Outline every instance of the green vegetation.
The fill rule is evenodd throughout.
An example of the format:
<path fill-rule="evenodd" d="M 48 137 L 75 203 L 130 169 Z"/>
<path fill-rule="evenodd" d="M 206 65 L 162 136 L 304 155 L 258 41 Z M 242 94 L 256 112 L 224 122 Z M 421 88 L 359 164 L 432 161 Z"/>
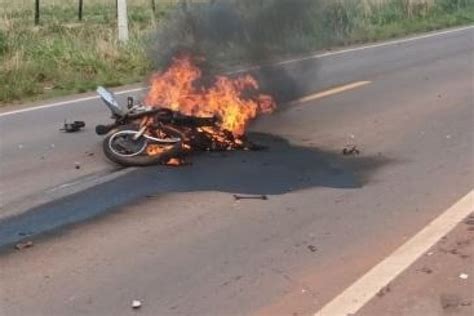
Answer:
<path fill-rule="evenodd" d="M 151 9 L 150 0 L 130 0 L 129 16 L 131 21 L 130 28 L 130 42 L 126 45 L 119 45 L 115 31 L 115 7 L 114 0 L 100 1 L 85 0 L 83 21 L 79 24 L 77 16 L 77 0 L 41 0 L 41 22 L 39 26 L 34 26 L 34 1 L 8 0 L 0 0 L 0 103 L 9 103 L 17 101 L 48 97 L 88 91 L 99 85 L 116 86 L 140 81 L 151 67 L 145 53 L 145 37 L 154 27 L 156 19 Z M 158 11 L 157 17 L 163 13 Z"/>
<path fill-rule="evenodd" d="M 0 0 L 0 105 L 22 101 L 88 91 L 99 85 L 114 86 L 142 81 L 154 67 L 162 66 L 171 48 L 185 45 L 197 48 L 223 68 L 240 64 L 261 62 L 270 58 L 282 58 L 286 56 L 336 46 L 387 39 L 412 33 L 474 23 L 474 0 L 374 0 L 372 5 L 369 1 L 353 0 L 226 0 L 230 5 L 234 4 L 242 27 L 241 34 L 224 37 L 212 36 L 196 37 L 186 23 L 196 23 L 208 17 L 207 7 L 212 5 L 207 1 L 200 1 L 200 5 L 190 6 L 185 14 L 181 9 L 169 14 L 175 6 L 172 1 L 157 0 L 157 12 L 153 13 L 149 0 L 129 0 L 130 42 L 126 45 L 119 45 L 115 30 L 115 0 L 84 0 L 84 18 L 82 22 L 77 22 L 77 0 L 41 0 L 41 22 L 39 26 L 34 26 L 33 0 Z"/>

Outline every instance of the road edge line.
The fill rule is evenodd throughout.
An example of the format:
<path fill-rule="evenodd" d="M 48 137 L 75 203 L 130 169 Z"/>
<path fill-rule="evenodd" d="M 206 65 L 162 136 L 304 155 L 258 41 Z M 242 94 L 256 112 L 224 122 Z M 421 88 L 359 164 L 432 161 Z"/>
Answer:
<path fill-rule="evenodd" d="M 411 42 L 422 39 L 430 38 L 463 31 L 474 28 L 474 25 L 470 25 L 461 27 L 439 31 L 431 32 L 393 40 L 370 44 L 328 52 L 315 54 L 299 58 L 290 59 L 270 64 L 246 67 L 232 71 L 226 73 L 228 74 L 236 74 L 248 71 L 257 70 L 264 67 L 275 66 L 282 66 L 307 60 L 316 59 L 364 50 Z M 98 96 L 91 96 L 58 102 L 32 107 L 0 113 L 0 118 L 5 116 L 18 114 L 26 112 L 59 106 L 98 99 Z M 130 93 L 142 91 L 147 89 L 147 87 L 138 87 L 140 88 L 129 89 L 115 92 L 116 95 L 120 95 Z"/>
<path fill-rule="evenodd" d="M 384 259 L 333 299 L 317 312 L 313 316 L 345 316 L 355 314 L 383 288 L 392 281 L 417 260 L 421 255 L 427 251 L 443 237 L 451 231 L 461 222 L 474 211 L 474 190 L 472 190 L 464 196 L 396 250 L 390 255 Z"/>

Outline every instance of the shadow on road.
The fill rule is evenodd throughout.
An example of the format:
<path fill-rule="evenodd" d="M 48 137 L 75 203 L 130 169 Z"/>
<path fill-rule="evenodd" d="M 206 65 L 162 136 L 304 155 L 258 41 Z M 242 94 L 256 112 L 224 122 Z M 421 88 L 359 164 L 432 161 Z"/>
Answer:
<path fill-rule="evenodd" d="M 139 169 L 117 179 L 33 209 L 26 213 L 0 222 L 0 247 L 16 242 L 24 238 L 24 234 L 34 235 L 93 218 L 110 210 L 120 207 L 151 195 L 175 192 L 212 191 L 247 194 L 281 195 L 289 192 L 319 187 L 325 187 L 351 189 L 362 187 L 377 169 L 390 162 L 386 158 L 358 156 L 345 157 L 340 153 L 325 152 L 317 149 L 290 144 L 287 140 L 277 136 L 255 133 L 248 136 L 251 140 L 269 148 L 262 151 L 230 152 L 220 153 L 204 153 L 193 158 L 194 165 L 176 168 L 159 166 Z"/>
<path fill-rule="evenodd" d="M 314 187 L 355 188 L 361 187 L 368 179 L 371 173 L 388 161 L 381 158 L 361 157 L 345 157 L 338 153 L 330 153 L 321 151 L 315 148 L 305 147 L 290 144 L 287 140 L 280 137 L 266 134 L 254 133 L 249 138 L 256 143 L 266 145 L 268 149 L 261 151 L 215 153 L 207 153 L 195 158 L 192 166 L 177 168 L 155 168 L 141 169 L 137 173 L 141 179 L 146 179 L 147 193 L 207 191 L 213 191 L 248 194 L 259 194 L 276 195 Z M 137 182 L 134 186 L 140 186 Z"/>

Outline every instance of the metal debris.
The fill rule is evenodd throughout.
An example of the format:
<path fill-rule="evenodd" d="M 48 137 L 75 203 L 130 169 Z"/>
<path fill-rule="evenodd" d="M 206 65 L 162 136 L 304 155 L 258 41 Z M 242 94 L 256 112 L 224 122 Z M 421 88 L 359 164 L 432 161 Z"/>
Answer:
<path fill-rule="evenodd" d="M 27 248 L 33 247 L 34 245 L 32 241 L 26 241 L 18 243 L 15 245 L 15 249 L 19 250 L 23 250 Z"/>
<path fill-rule="evenodd" d="M 461 273 L 459 276 L 460 279 L 467 280 L 469 276 L 469 275 L 465 273 Z"/>
<path fill-rule="evenodd" d="M 241 200 L 268 200 L 268 197 L 265 195 L 246 196 L 241 195 L 233 195 L 233 196 L 236 201 Z"/>
<path fill-rule="evenodd" d="M 356 147 L 358 146 L 352 145 L 354 146 L 348 146 L 344 148 L 343 147 L 342 154 L 346 156 L 353 155 L 358 155 L 360 154 L 360 150 Z"/>
<path fill-rule="evenodd" d="M 81 121 L 75 121 L 71 123 L 68 123 L 65 119 L 63 127 L 59 130 L 68 133 L 78 132 L 79 131 L 83 128 L 85 127 L 85 122 Z"/>

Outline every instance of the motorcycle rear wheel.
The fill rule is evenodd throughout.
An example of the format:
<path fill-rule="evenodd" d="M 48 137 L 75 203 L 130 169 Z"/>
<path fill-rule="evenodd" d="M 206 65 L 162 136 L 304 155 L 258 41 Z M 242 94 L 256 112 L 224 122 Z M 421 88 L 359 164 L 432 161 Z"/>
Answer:
<path fill-rule="evenodd" d="M 103 141 L 103 150 L 106 157 L 110 160 L 125 167 L 136 166 L 149 166 L 164 163 L 174 157 L 179 156 L 182 148 L 181 143 L 169 144 L 164 145 L 162 150 L 159 154 L 149 155 L 147 152 L 147 147 L 151 145 L 158 146 L 154 143 L 151 143 L 143 137 L 136 141 L 136 144 L 131 144 L 132 140 L 126 138 L 128 134 L 131 136 L 138 132 L 139 128 L 137 125 L 123 125 L 111 132 Z M 119 153 L 114 143 L 122 136 L 126 139 L 122 141 L 129 142 L 132 146 L 132 150 L 128 152 Z"/>

